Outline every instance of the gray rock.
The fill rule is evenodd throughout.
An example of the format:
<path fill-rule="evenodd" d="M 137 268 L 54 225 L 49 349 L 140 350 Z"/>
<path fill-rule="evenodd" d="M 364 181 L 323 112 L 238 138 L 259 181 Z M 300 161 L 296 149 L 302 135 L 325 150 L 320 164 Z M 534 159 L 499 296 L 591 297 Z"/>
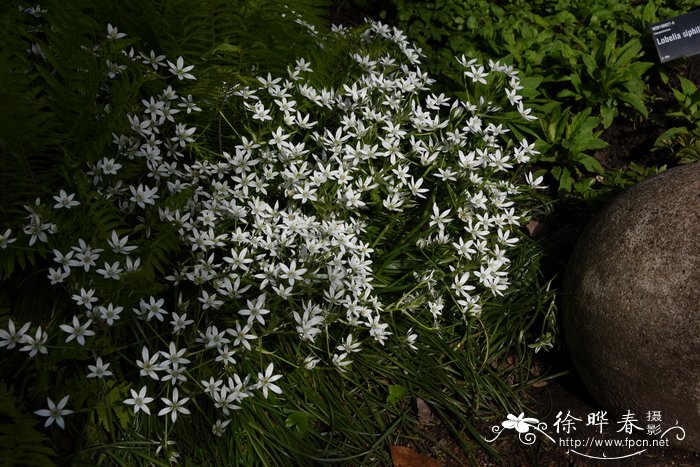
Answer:
<path fill-rule="evenodd" d="M 646 427 L 648 411 L 661 411 L 663 429 L 678 423 L 685 430 L 686 438 L 679 442 L 671 431 L 667 437 L 672 445 L 700 453 L 700 163 L 672 168 L 623 192 L 587 227 L 573 253 L 566 271 L 562 308 L 563 333 L 574 364 L 592 396 L 612 413 L 623 414 L 630 410 L 636 414 L 639 426 Z"/>

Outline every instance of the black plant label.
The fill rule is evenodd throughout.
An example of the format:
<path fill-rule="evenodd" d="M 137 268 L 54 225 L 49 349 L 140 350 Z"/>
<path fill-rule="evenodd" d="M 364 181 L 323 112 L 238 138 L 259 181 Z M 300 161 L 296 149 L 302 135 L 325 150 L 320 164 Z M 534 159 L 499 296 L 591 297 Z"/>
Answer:
<path fill-rule="evenodd" d="M 700 9 L 695 11 L 672 18 L 668 20 L 656 23 L 650 25 L 651 34 L 658 52 L 661 63 L 667 62 L 680 57 L 689 57 L 700 53 Z"/>

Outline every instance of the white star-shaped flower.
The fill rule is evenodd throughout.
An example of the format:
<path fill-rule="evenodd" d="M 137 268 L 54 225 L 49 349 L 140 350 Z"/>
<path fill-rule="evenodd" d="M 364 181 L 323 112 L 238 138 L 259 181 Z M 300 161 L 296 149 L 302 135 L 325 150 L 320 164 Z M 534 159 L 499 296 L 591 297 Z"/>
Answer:
<path fill-rule="evenodd" d="M 150 410 L 147 405 L 155 399 L 146 395 L 147 390 L 146 386 L 143 386 L 138 393 L 133 389 L 129 389 L 132 397 L 124 400 L 124 404 L 130 405 L 134 405 L 134 413 L 138 413 L 139 409 L 149 415 L 151 415 Z"/>
<path fill-rule="evenodd" d="M 69 400 L 69 396 L 65 396 L 57 405 L 49 398 L 47 397 L 48 409 L 41 409 L 34 412 L 36 414 L 43 417 L 48 417 L 43 427 L 48 427 L 55 421 L 60 428 L 64 429 L 65 427 L 63 416 L 73 413 L 73 410 L 63 409 Z"/>

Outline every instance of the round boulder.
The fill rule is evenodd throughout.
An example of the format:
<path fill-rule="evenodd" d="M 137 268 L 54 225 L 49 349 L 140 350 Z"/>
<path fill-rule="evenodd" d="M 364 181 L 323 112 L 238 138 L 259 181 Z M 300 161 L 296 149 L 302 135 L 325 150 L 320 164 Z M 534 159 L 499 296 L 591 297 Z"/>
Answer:
<path fill-rule="evenodd" d="M 693 451 L 700 451 L 700 162 L 667 170 L 623 192 L 587 226 L 572 255 L 567 268 L 562 299 L 562 320 L 564 337 L 574 364 L 591 395 L 612 414 L 635 413 L 639 426 L 646 429 L 650 412 L 660 414 L 663 420 L 654 422 L 664 430 L 678 423 L 685 431 L 685 440 L 676 440 L 677 429 L 667 434 L 670 444 Z"/>

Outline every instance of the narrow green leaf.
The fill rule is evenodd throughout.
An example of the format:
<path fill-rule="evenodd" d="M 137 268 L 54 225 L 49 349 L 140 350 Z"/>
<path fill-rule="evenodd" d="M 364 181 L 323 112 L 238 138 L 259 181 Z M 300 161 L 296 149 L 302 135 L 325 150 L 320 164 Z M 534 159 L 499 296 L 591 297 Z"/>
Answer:
<path fill-rule="evenodd" d="M 630 62 L 638 55 L 641 50 L 641 45 L 638 39 L 632 39 L 622 47 L 619 49 L 619 53 L 615 62 L 615 66 L 625 66 Z"/>
<path fill-rule="evenodd" d="M 611 61 L 611 58 L 615 49 L 616 37 L 616 32 L 614 31 L 608 35 L 605 42 L 603 54 L 604 54 L 605 62 L 608 63 Z"/>

